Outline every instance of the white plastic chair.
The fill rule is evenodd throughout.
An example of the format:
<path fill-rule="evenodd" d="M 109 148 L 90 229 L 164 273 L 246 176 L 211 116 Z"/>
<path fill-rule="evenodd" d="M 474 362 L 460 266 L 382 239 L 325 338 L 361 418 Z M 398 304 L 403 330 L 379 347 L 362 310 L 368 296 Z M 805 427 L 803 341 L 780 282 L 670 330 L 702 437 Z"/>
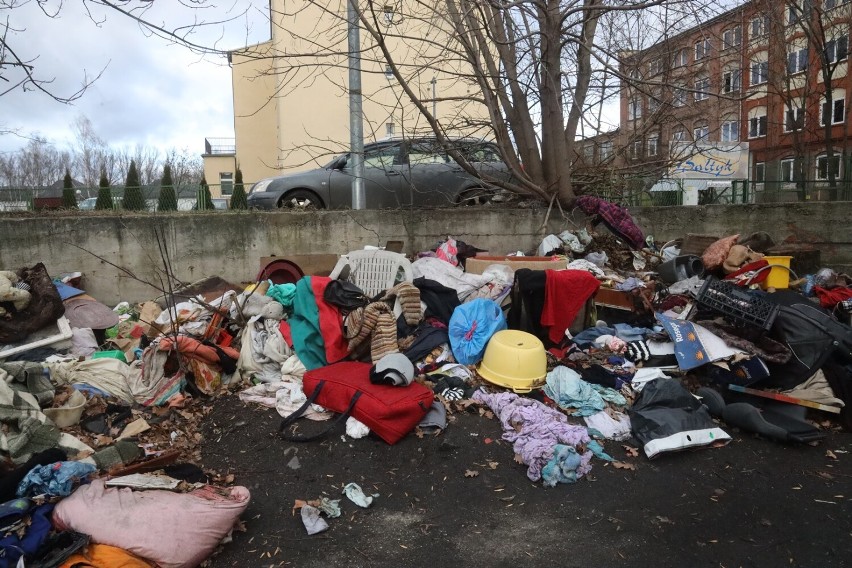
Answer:
<path fill-rule="evenodd" d="M 403 274 L 402 281 L 413 281 L 413 274 L 410 261 L 403 254 L 381 250 L 357 250 L 341 256 L 331 273 L 329 278 L 347 281 L 359 287 L 368 297 L 373 297 L 379 293 L 392 287 L 397 283 L 397 276 L 401 270 Z"/>

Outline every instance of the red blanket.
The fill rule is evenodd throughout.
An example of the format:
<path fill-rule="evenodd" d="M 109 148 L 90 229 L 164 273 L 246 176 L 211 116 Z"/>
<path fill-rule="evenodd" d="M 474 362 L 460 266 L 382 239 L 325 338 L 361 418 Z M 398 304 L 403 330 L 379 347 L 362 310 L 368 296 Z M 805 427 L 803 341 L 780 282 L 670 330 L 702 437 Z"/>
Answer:
<path fill-rule="evenodd" d="M 549 327 L 549 339 L 555 343 L 560 343 L 564 337 L 565 331 L 570 327 L 580 310 L 589 298 L 595 295 L 600 286 L 600 282 L 590 273 L 584 270 L 546 270 L 545 274 L 546 278 L 544 304 L 540 323 L 544 326 Z"/>

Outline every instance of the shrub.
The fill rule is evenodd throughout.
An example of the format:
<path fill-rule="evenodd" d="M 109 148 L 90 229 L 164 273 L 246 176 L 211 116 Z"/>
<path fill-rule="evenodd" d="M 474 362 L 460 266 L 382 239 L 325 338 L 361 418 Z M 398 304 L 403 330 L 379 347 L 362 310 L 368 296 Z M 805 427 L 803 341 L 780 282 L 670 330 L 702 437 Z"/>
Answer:
<path fill-rule="evenodd" d="M 108 180 L 105 169 L 101 169 L 101 176 L 99 182 L 99 191 L 95 206 L 95 210 L 113 210 L 113 200 L 111 192 L 109 180 Z"/>
<path fill-rule="evenodd" d="M 235 183 L 233 192 L 230 203 L 230 208 L 233 209 L 246 210 L 248 207 L 247 198 L 244 186 L 242 173 L 240 168 L 237 168 L 235 176 Z"/>
<path fill-rule="evenodd" d="M 158 211 L 177 211 L 177 199 L 171 175 L 171 169 L 169 164 L 165 164 L 161 181 L 161 185 L 158 204 Z"/>
<path fill-rule="evenodd" d="M 197 198 L 197 210 L 213 210 L 214 208 L 210 191 L 209 186 L 204 175 L 203 174 L 200 183 L 200 187 Z"/>
<path fill-rule="evenodd" d="M 125 190 L 122 205 L 124 209 L 132 211 L 142 211 L 146 209 L 146 205 L 140 185 L 139 178 L 136 166 L 135 161 L 131 160 L 130 166 L 128 172 L 125 185 Z"/>
<path fill-rule="evenodd" d="M 77 209 L 78 207 L 75 194 L 73 187 L 73 181 L 70 172 L 67 168 L 66 170 L 63 182 L 62 201 L 62 207 L 68 209 Z"/>

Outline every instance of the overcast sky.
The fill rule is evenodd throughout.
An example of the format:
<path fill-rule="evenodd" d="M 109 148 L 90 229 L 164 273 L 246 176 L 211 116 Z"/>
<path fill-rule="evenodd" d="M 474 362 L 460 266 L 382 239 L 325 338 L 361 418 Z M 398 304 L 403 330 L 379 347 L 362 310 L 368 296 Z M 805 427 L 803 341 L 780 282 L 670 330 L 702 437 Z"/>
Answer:
<path fill-rule="evenodd" d="M 22 59 L 31 60 L 39 77 L 54 80 L 47 88 L 59 96 L 68 96 L 79 88 L 86 74 L 91 77 L 102 71 L 102 75 L 81 98 L 68 105 L 60 104 L 41 92 L 18 88 L 0 98 L 0 151 L 14 150 L 26 144 L 27 139 L 4 132 L 12 130 L 23 136 L 38 134 L 56 142 L 60 147 L 72 141 L 72 124 L 80 114 L 89 118 L 96 133 L 110 145 L 120 147 L 140 144 L 164 149 L 186 149 L 199 154 L 204 150 L 204 137 L 234 137 L 230 71 L 224 56 L 194 54 L 186 48 L 146 34 L 133 20 L 116 12 L 90 5 L 91 17 L 86 13 L 82 2 L 65 2 L 56 18 L 47 17 L 33 1 L 12 9 L 0 8 L 0 18 L 10 17 L 11 27 L 18 31 L 9 33 L 6 40 Z M 176 0 L 162 0 L 144 15 L 147 19 L 170 28 L 190 24 L 195 20 L 207 22 L 233 20 L 224 24 L 199 27 L 192 37 L 193 42 L 222 49 L 232 49 L 268 39 L 268 2 L 233 0 L 224 8 L 187 10 Z M 0 81 L 0 93 L 10 86 L 7 81 Z M 3 68 L 1 77 L 12 78 L 10 72 Z"/>

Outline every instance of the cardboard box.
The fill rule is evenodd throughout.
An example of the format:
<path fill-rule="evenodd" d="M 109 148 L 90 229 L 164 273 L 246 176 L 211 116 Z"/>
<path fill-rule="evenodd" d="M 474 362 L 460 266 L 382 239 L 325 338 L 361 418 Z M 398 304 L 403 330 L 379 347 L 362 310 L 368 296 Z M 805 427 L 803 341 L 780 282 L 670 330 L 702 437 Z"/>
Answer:
<path fill-rule="evenodd" d="M 599 306 L 629 311 L 635 311 L 635 305 L 632 297 L 628 292 L 607 288 L 601 287 L 595 297 L 595 304 Z"/>
<path fill-rule="evenodd" d="M 515 270 L 523 268 L 534 270 L 566 269 L 568 261 L 557 257 L 532 257 L 510 256 L 477 256 L 472 258 L 467 258 L 465 268 L 466 272 L 473 274 L 482 274 L 487 267 L 493 264 L 499 264 L 506 265 Z"/>

